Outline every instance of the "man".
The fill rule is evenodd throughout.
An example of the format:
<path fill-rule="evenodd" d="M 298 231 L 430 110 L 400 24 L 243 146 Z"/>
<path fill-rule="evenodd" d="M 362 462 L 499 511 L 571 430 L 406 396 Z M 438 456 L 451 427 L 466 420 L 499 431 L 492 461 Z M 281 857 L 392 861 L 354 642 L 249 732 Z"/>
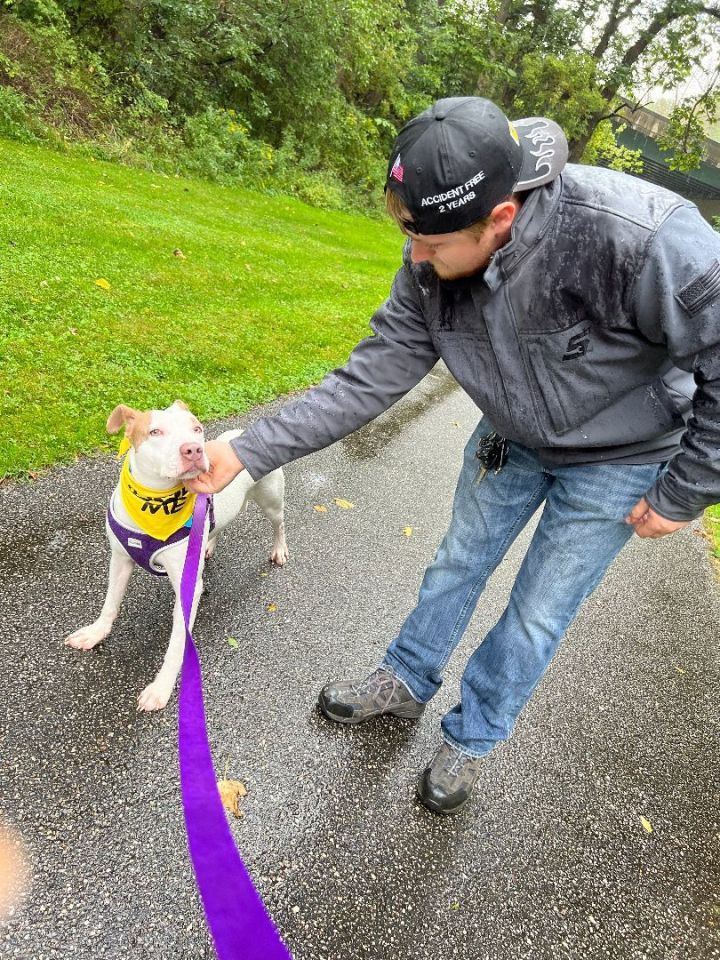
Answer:
<path fill-rule="evenodd" d="M 478 97 L 440 100 L 401 130 L 390 159 L 386 189 L 387 207 L 409 239 L 389 298 L 373 317 L 374 336 L 357 345 L 347 364 L 276 415 L 259 421 L 231 444 L 208 444 L 212 469 L 191 486 L 206 493 L 219 489 L 246 466 L 255 480 L 282 464 L 330 444 L 373 419 L 412 388 L 441 358 L 484 414 L 466 450 L 448 533 L 424 576 L 417 603 L 375 671 L 364 680 L 330 682 L 319 695 L 321 712 L 337 722 L 353 724 L 381 714 L 417 719 L 440 686 L 443 669 L 464 632 L 486 582 L 521 529 L 541 505 L 545 506 L 503 615 L 470 658 L 463 675 L 460 701 L 442 720 L 442 744 L 420 778 L 417 793 L 430 810 L 451 815 L 463 808 L 479 775 L 483 756 L 512 733 L 513 725 L 582 604 L 630 536 L 661 537 L 685 526 L 720 497 L 720 240 L 690 203 L 667 191 L 615 172 L 565 164 L 568 144 L 553 122 L 538 118 L 511 123 L 495 105 Z"/>

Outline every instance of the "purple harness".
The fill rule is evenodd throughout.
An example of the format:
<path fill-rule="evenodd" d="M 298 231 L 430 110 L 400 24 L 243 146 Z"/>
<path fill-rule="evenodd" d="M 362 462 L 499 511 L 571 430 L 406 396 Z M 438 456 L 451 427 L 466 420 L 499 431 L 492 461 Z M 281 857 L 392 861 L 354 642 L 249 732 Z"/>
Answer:
<path fill-rule="evenodd" d="M 158 539 L 145 532 L 141 532 L 125 527 L 117 518 L 114 511 L 114 493 L 109 504 L 106 519 L 107 526 L 117 539 L 128 555 L 141 567 L 151 574 L 162 576 L 167 576 L 166 570 L 159 562 L 159 558 L 164 551 L 189 537 L 193 519 L 173 533 L 165 540 Z M 215 525 L 213 498 L 209 497 L 210 532 L 214 529 Z"/>

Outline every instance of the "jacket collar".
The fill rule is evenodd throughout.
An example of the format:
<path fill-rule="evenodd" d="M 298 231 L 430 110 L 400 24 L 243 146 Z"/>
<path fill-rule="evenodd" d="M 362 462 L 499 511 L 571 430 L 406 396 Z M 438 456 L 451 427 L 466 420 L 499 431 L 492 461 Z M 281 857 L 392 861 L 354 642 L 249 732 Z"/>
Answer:
<path fill-rule="evenodd" d="M 510 241 L 495 253 L 484 273 L 484 281 L 491 290 L 497 289 L 510 275 L 544 236 L 557 209 L 562 192 L 562 174 L 548 184 L 530 191 L 514 222 Z"/>

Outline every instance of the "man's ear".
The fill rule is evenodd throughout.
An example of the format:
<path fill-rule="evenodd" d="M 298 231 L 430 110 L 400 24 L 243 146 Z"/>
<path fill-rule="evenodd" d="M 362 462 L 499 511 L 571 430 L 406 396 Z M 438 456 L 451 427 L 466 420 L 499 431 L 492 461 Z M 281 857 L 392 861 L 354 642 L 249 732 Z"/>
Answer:
<path fill-rule="evenodd" d="M 107 421 L 106 428 L 108 433 L 116 433 L 123 425 L 130 426 L 137 418 L 139 412 L 125 405 L 119 404 L 111 413 Z"/>
<path fill-rule="evenodd" d="M 502 246 L 510 240 L 511 236 L 512 225 L 520 207 L 519 203 L 512 198 L 510 198 L 496 205 L 490 213 L 490 223 L 495 237 L 495 241 L 498 246 Z"/>
<path fill-rule="evenodd" d="M 491 212 L 490 216 L 493 223 L 499 232 L 508 229 L 512 224 L 518 211 L 518 204 L 511 199 L 508 199 L 496 205 Z"/>

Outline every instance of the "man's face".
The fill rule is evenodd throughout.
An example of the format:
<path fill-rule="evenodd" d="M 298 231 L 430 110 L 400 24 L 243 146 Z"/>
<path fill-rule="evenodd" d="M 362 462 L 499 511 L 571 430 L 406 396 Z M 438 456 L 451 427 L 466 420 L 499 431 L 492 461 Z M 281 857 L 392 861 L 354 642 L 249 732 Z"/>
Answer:
<path fill-rule="evenodd" d="M 413 263 L 428 262 L 442 280 L 453 280 L 470 276 L 486 268 L 498 245 L 497 232 L 490 222 L 480 234 L 472 234 L 464 231 L 434 235 L 423 235 L 405 231 L 411 242 L 411 258 Z"/>

